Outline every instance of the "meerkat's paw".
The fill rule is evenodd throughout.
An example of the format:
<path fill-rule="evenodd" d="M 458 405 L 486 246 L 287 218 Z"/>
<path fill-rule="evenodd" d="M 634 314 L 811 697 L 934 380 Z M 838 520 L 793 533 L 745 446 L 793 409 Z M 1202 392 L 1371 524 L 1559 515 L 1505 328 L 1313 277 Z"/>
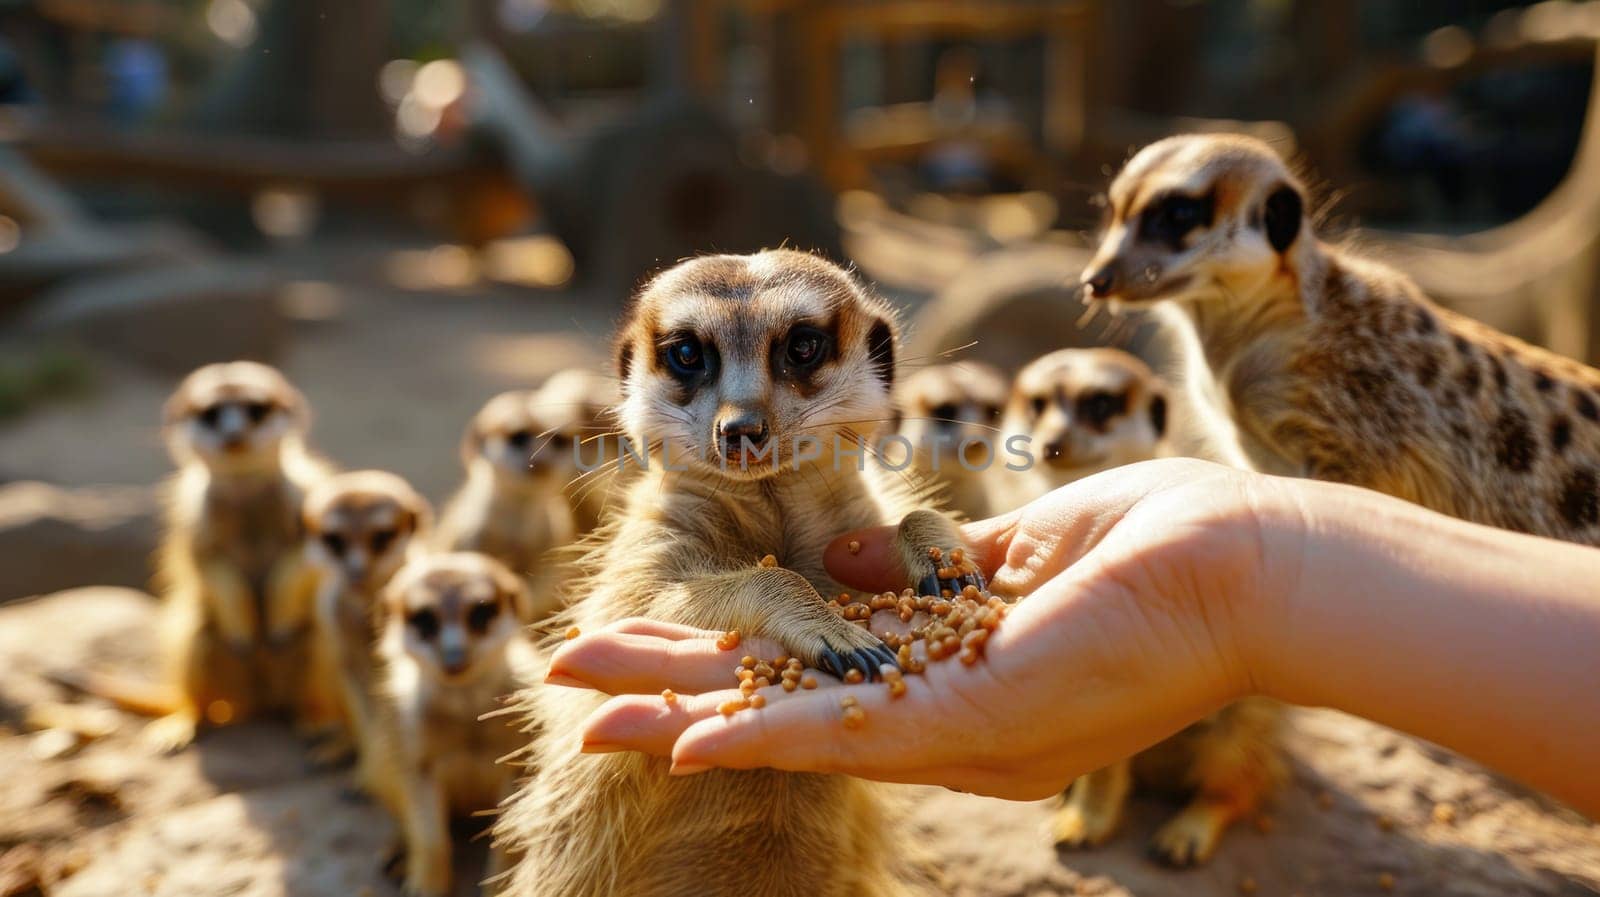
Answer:
<path fill-rule="evenodd" d="M 895 653 L 879 640 L 874 638 L 876 644 L 869 646 L 838 649 L 828 646 L 821 649 L 815 665 L 830 674 L 843 679 L 851 669 L 858 670 L 870 681 L 880 678 L 882 665 L 898 666 L 898 660 Z"/>
<path fill-rule="evenodd" d="M 920 510 L 909 513 L 900 523 L 897 534 L 897 547 L 905 564 L 910 581 L 921 595 L 940 595 L 944 589 L 958 594 L 969 584 L 987 593 L 987 583 L 977 564 L 967 557 L 954 521 L 934 511 Z"/>
<path fill-rule="evenodd" d="M 177 712 L 153 720 L 144 727 L 139 736 L 139 741 L 149 748 L 162 753 L 175 753 L 187 747 L 194 741 L 197 731 L 197 720 L 187 713 Z"/>
<path fill-rule="evenodd" d="M 1224 832 L 1233 819 L 1233 812 L 1225 805 L 1200 798 L 1190 804 L 1156 831 L 1149 845 L 1149 852 L 1154 859 L 1167 865 L 1181 867 L 1203 864 L 1212 856 Z"/>
<path fill-rule="evenodd" d="M 1080 849 L 1102 845 L 1112 837 L 1120 822 L 1121 813 L 1120 808 L 1095 806 L 1074 802 L 1061 807 L 1055 814 L 1052 827 L 1055 843 L 1059 846 L 1070 849 Z"/>

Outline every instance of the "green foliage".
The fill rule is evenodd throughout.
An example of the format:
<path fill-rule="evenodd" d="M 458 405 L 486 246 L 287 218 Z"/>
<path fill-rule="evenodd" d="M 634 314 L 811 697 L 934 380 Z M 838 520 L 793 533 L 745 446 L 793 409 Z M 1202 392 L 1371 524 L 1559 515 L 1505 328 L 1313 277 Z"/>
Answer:
<path fill-rule="evenodd" d="M 0 419 L 15 417 L 42 401 L 86 394 L 93 385 L 93 369 L 87 358 L 62 348 L 42 348 L 33 350 L 8 352 L 0 363 Z"/>

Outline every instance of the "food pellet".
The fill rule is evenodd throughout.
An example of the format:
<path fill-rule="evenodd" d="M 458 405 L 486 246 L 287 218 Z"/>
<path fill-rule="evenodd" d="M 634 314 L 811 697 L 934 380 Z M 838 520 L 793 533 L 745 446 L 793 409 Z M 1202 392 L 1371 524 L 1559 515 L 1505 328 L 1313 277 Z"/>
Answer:
<path fill-rule="evenodd" d="M 774 670 L 772 666 L 763 662 L 758 662 L 753 669 L 754 675 L 759 678 L 772 678 L 774 674 Z"/>
<path fill-rule="evenodd" d="M 762 709 L 766 704 L 766 698 L 758 693 L 749 697 L 749 704 L 752 709 Z"/>
<path fill-rule="evenodd" d="M 766 568 L 775 568 L 778 566 L 778 562 L 774 554 L 767 554 L 760 559 L 759 566 Z"/>
<path fill-rule="evenodd" d="M 1448 825 L 1453 823 L 1456 818 L 1456 809 L 1453 804 L 1446 802 L 1437 803 L 1433 808 L 1432 813 L 1433 822 L 1443 825 Z"/>
<path fill-rule="evenodd" d="M 902 697 L 906 693 L 907 687 L 905 683 L 902 679 L 895 679 L 888 682 L 888 688 L 891 698 L 896 699 Z"/>
<path fill-rule="evenodd" d="M 798 686 L 796 680 L 786 678 L 782 683 L 782 687 L 785 692 L 793 692 Z"/>
<path fill-rule="evenodd" d="M 1377 881 L 1379 888 L 1386 891 L 1394 890 L 1395 882 L 1395 877 L 1390 873 L 1384 872 L 1379 874 Z"/>
<path fill-rule="evenodd" d="M 763 688 L 768 687 L 772 684 L 770 678 L 763 676 L 756 676 L 752 682 L 755 688 Z"/>
<path fill-rule="evenodd" d="M 741 636 L 739 630 L 729 630 L 717 639 L 717 646 L 722 650 L 731 650 L 738 647 L 741 640 Z"/>
<path fill-rule="evenodd" d="M 814 677 L 806 676 L 801 679 L 800 684 L 802 688 L 809 690 L 819 687 L 817 681 Z"/>
<path fill-rule="evenodd" d="M 1248 895 L 1256 893 L 1258 886 L 1254 878 L 1246 875 L 1238 884 L 1238 889 L 1241 894 Z"/>
<path fill-rule="evenodd" d="M 666 689 L 662 691 L 661 696 L 665 704 L 672 705 L 676 703 L 677 697 L 675 693 L 670 689 Z"/>
<path fill-rule="evenodd" d="M 858 554 L 861 548 L 859 541 L 852 540 L 847 543 L 847 551 L 852 555 Z"/>
<path fill-rule="evenodd" d="M 722 703 L 718 707 L 718 712 L 724 716 L 729 716 L 750 706 L 750 702 L 747 698 L 742 697 L 735 699 L 731 699 Z"/>
<path fill-rule="evenodd" d="M 580 628 L 575 626 L 568 629 L 565 634 L 565 640 L 571 640 L 577 638 L 581 633 Z"/>
<path fill-rule="evenodd" d="M 848 694 L 841 697 L 840 702 L 841 707 L 859 706 L 859 700 L 853 695 L 848 695 Z"/>
<path fill-rule="evenodd" d="M 943 553 L 938 547 L 931 547 L 927 550 L 927 554 L 930 560 L 937 562 L 941 562 L 943 558 Z"/>
<path fill-rule="evenodd" d="M 757 659 L 750 655 L 745 655 L 741 660 L 741 666 L 747 669 L 752 669 L 757 665 Z"/>
<path fill-rule="evenodd" d="M 1379 815 L 1376 820 L 1376 824 L 1381 831 L 1388 832 L 1393 830 L 1395 824 L 1393 819 L 1386 815 Z"/>
<path fill-rule="evenodd" d="M 864 674 L 858 669 L 852 668 L 845 673 L 844 677 L 844 681 L 849 684 L 858 684 L 864 681 Z"/>
<path fill-rule="evenodd" d="M 750 679 L 746 679 L 740 683 L 739 690 L 743 695 L 748 696 L 756 691 L 757 685 L 756 681 Z"/>
<path fill-rule="evenodd" d="M 842 715 L 842 722 L 846 729 L 858 729 L 863 725 L 865 717 L 864 711 L 859 706 L 851 706 L 843 710 Z"/>

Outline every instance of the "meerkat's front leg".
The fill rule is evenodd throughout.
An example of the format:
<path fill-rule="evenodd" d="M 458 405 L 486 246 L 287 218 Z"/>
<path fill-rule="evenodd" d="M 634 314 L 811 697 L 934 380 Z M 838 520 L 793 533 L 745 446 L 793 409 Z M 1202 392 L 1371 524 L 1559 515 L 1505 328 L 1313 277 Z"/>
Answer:
<path fill-rule="evenodd" d="M 287 553 L 274 564 L 268 576 L 264 599 L 265 638 L 270 645 L 282 645 L 298 634 L 309 622 L 321 583 L 317 570 L 306 559 L 302 551 L 297 549 Z"/>
<path fill-rule="evenodd" d="M 240 652 L 248 651 L 255 645 L 257 634 L 254 596 L 248 583 L 237 567 L 223 559 L 211 559 L 201 564 L 200 570 L 208 608 L 220 634 L 229 647 Z"/>
<path fill-rule="evenodd" d="M 839 677 L 854 668 L 872 680 L 879 677 L 882 664 L 896 665 L 896 655 L 877 637 L 831 612 L 817 590 L 801 574 L 782 568 L 753 568 L 684 582 L 683 607 L 684 622 L 711 628 L 738 629 L 744 634 L 776 641 L 807 664 Z"/>
<path fill-rule="evenodd" d="M 911 582 L 920 594 L 937 596 L 945 589 L 958 593 L 968 584 L 986 592 L 988 584 L 976 564 L 959 556 L 953 560 L 950 555 L 954 549 L 965 550 L 956 524 L 943 514 L 928 510 L 916 510 L 906 515 L 899 525 L 895 544 Z"/>
<path fill-rule="evenodd" d="M 439 783 L 420 771 L 414 771 L 410 782 L 403 785 L 399 797 L 402 804 L 401 823 L 406 846 L 405 871 L 403 890 L 407 897 L 444 897 L 451 889 L 451 852 L 447 803 Z"/>
<path fill-rule="evenodd" d="M 1131 786 L 1130 761 L 1124 760 L 1080 777 L 1073 783 L 1063 806 L 1057 810 L 1053 822 L 1053 832 L 1056 844 L 1070 848 L 1095 846 L 1105 843 L 1114 833 L 1120 823 Z"/>

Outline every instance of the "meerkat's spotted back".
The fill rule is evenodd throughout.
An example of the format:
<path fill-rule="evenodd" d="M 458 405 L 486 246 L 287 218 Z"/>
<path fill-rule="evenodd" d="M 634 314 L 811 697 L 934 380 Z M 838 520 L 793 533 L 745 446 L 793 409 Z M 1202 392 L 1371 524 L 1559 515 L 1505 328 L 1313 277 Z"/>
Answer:
<path fill-rule="evenodd" d="M 1192 323 L 1252 462 L 1261 469 L 1365 485 L 1476 522 L 1587 544 L 1600 544 L 1600 371 L 1532 346 L 1433 304 L 1405 274 L 1317 239 L 1307 215 L 1306 189 L 1268 146 L 1247 137 L 1188 136 L 1161 141 L 1139 152 L 1112 184 L 1110 229 L 1084 279 L 1092 296 L 1132 303 L 1173 300 Z"/>

